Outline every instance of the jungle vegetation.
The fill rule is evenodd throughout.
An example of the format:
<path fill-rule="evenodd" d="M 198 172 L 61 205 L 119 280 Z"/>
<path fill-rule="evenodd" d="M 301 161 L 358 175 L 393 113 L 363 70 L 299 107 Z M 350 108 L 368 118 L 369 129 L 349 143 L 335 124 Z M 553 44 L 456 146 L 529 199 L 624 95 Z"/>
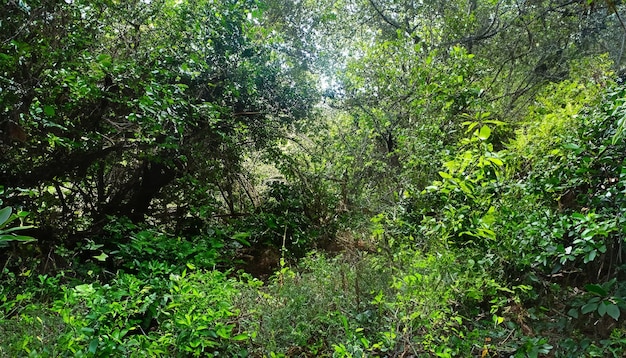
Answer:
<path fill-rule="evenodd" d="M 0 20 L 0 357 L 623 357 L 626 350 L 626 53 L 626 3 L 606 0 L 3 0 Z"/>

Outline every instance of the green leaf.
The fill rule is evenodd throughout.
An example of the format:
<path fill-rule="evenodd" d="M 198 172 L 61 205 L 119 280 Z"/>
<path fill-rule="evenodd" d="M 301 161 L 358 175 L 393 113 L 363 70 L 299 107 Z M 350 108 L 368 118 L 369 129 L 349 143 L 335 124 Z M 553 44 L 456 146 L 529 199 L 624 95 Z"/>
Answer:
<path fill-rule="evenodd" d="M 607 308 L 606 301 L 602 301 L 604 302 L 600 302 L 600 304 L 598 306 L 598 312 L 601 317 L 602 317 L 606 314 Z"/>
<path fill-rule="evenodd" d="M 467 195 L 471 196 L 473 193 L 473 187 L 472 187 L 465 182 L 461 182 L 460 181 L 459 186 L 463 192 Z"/>
<path fill-rule="evenodd" d="M 606 313 L 615 320 L 617 321 L 619 318 L 621 313 L 619 308 L 617 305 L 610 303 L 612 304 L 608 304 L 606 308 Z"/>
<path fill-rule="evenodd" d="M 108 257 L 109 256 L 105 253 L 103 251 L 100 255 L 94 256 L 92 257 L 98 260 L 99 261 L 106 261 L 106 260 Z"/>
<path fill-rule="evenodd" d="M 232 337 L 232 340 L 239 341 L 243 341 L 249 339 L 249 335 L 245 334 L 239 334 Z"/>
<path fill-rule="evenodd" d="M 467 122 L 463 122 L 462 125 L 467 125 L 468 127 L 466 131 L 466 133 L 468 133 L 472 131 L 479 123 L 474 121 L 465 121 Z"/>
<path fill-rule="evenodd" d="M 577 151 L 581 149 L 577 144 L 572 143 L 568 143 L 563 145 L 563 148 L 569 150 Z"/>
<path fill-rule="evenodd" d="M 497 325 L 502 324 L 504 321 L 504 317 L 496 316 L 498 315 L 493 315 L 492 320 L 493 318 L 494 323 Z"/>
<path fill-rule="evenodd" d="M 448 173 L 440 171 L 441 172 L 438 172 L 441 177 L 445 179 L 453 179 L 453 176 Z"/>
<path fill-rule="evenodd" d="M 18 218 L 23 218 L 27 217 L 30 213 L 26 211 L 18 211 L 16 214 Z"/>
<path fill-rule="evenodd" d="M 502 121 L 496 120 L 485 120 L 482 122 L 490 124 L 495 124 L 493 125 L 500 127 L 500 126 L 504 126 L 508 123 Z M 487 114 L 489 114 L 488 112 Z"/>
<path fill-rule="evenodd" d="M 221 338 L 226 339 L 230 338 L 230 331 L 225 327 L 220 327 L 216 330 L 216 334 Z"/>
<path fill-rule="evenodd" d="M 0 209 L 0 225 L 6 222 L 10 216 L 12 212 L 12 208 L 10 207 L 7 207 Z"/>
<path fill-rule="evenodd" d="M 586 263 L 590 262 L 594 260 L 597 254 L 597 250 L 594 249 L 587 254 L 584 259 L 584 263 Z"/>
<path fill-rule="evenodd" d="M 498 158 L 492 157 L 487 157 L 487 161 L 488 160 L 494 164 L 498 166 L 503 166 L 503 161 Z"/>
<path fill-rule="evenodd" d="M 482 126 L 478 132 L 478 134 L 477 135 L 480 140 L 486 140 L 490 137 L 491 133 L 491 129 L 487 126 Z"/>
<path fill-rule="evenodd" d="M 54 107 L 53 107 L 49 105 L 45 105 L 44 108 L 44 114 L 47 116 L 53 116 L 55 115 L 55 111 Z"/>
<path fill-rule="evenodd" d="M 12 239 L 13 241 L 24 242 L 32 242 L 38 240 L 34 238 L 34 237 L 22 235 L 12 235 L 13 239 Z"/>
<path fill-rule="evenodd" d="M 588 314 L 588 313 L 596 311 L 598 308 L 598 303 L 588 303 L 581 307 L 581 312 L 584 314 Z"/>
<path fill-rule="evenodd" d="M 608 293 L 602 286 L 595 284 L 589 284 L 584 286 L 587 291 L 602 297 L 606 297 L 608 294 Z"/>
<path fill-rule="evenodd" d="M 81 332 L 86 334 L 88 335 L 92 335 L 95 331 L 96 330 L 90 327 L 82 327 L 80 330 Z"/>
<path fill-rule="evenodd" d="M 7 234 L 12 232 L 24 230 L 33 228 L 35 226 L 29 225 L 27 226 L 20 226 L 14 227 L 7 229 L 2 230 L 1 233 L 3 234 Z M 13 217 L 12 219 L 8 222 L 13 221 Z"/>
<path fill-rule="evenodd" d="M 477 235 L 480 237 L 487 238 L 485 239 L 495 240 L 496 238 L 496 233 L 492 230 L 484 228 L 479 228 L 477 231 Z"/>
<path fill-rule="evenodd" d="M 573 308 L 568 311 L 568 315 L 574 318 L 578 318 L 579 317 L 578 312 L 578 310 L 574 308 Z"/>
<path fill-rule="evenodd" d="M 96 339 L 94 339 L 90 342 L 89 347 L 88 349 L 89 353 L 94 354 L 96 353 L 99 343 L 99 341 L 96 337 Z"/>
<path fill-rule="evenodd" d="M 251 233 L 249 232 L 240 232 L 233 235 L 233 239 L 247 246 L 249 246 L 251 245 L 249 241 L 245 240 L 251 236 Z"/>
<path fill-rule="evenodd" d="M 4 234 L 0 235 L 0 243 L 11 242 L 13 241 L 26 242 L 36 241 L 36 239 L 32 237 L 28 236 L 14 235 L 9 235 Z"/>

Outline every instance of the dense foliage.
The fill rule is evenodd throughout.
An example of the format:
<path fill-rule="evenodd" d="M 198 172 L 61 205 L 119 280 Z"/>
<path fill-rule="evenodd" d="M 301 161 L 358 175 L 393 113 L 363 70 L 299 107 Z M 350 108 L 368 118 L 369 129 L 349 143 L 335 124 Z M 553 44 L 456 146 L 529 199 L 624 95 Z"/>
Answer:
<path fill-rule="evenodd" d="M 626 6 L 619 1 L 528 1 L 228 0 L 224 1 L 4 0 L 0 20 L 0 356 L 142 357 L 146 356 L 337 357 L 622 357 L 626 348 L 626 248 L 626 85 L 623 75 Z"/>

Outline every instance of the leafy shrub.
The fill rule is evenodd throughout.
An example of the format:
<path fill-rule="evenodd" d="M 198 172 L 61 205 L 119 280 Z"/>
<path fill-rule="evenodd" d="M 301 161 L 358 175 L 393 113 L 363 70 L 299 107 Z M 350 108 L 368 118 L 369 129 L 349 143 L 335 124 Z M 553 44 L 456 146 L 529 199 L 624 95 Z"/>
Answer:
<path fill-rule="evenodd" d="M 301 261 L 299 269 L 295 271 L 288 268 L 281 270 L 267 287 L 256 290 L 242 291 L 237 306 L 250 315 L 241 321 L 248 330 L 255 333 L 252 339 L 250 353 L 254 356 L 268 355 L 272 353 L 290 356 L 301 355 L 329 355 L 334 352 L 333 345 L 339 346 L 343 344 L 352 350 L 359 349 L 365 352 L 372 352 L 382 348 L 378 336 L 390 323 L 379 306 L 373 302 L 376 295 L 389 289 L 389 271 L 379 265 L 374 264 L 376 260 L 371 257 L 350 257 L 340 256 L 329 258 L 320 253 L 309 255 Z"/>
<path fill-rule="evenodd" d="M 118 265 L 136 271 L 147 262 L 155 261 L 183 269 L 185 263 L 190 263 L 200 268 L 211 269 L 219 262 L 218 250 L 224 246 L 223 235 L 218 231 L 214 231 L 212 235 L 208 235 L 191 238 L 174 237 L 170 235 L 152 230 L 142 230 L 131 235 L 128 243 L 119 244 L 119 250 L 114 253 L 114 259 L 118 261 Z"/>
<path fill-rule="evenodd" d="M 331 234 L 333 230 L 332 225 L 322 226 L 321 214 L 315 204 L 316 198 L 300 191 L 297 186 L 278 182 L 270 183 L 270 186 L 266 200 L 254 215 L 241 219 L 236 225 L 239 231 L 248 233 L 248 240 L 252 246 L 262 246 L 285 247 L 290 254 L 296 257 L 302 257 L 310 250 L 315 247 L 316 241 L 324 231 Z"/>
<path fill-rule="evenodd" d="M 122 356 L 136 357 L 151 356 L 212 356 L 217 355 L 246 356 L 245 343 L 251 336 L 238 325 L 239 311 L 233 305 L 234 298 L 245 286 L 217 271 L 186 270 L 168 275 L 131 274 L 121 273 L 107 284 L 95 282 L 62 288 L 63 292 L 51 305 L 36 299 L 36 286 L 25 287 L 24 293 L 12 298 L 0 290 L 0 331 L 3 343 L 0 347 L 0 355 L 17 356 L 29 355 L 41 357 L 64 355 L 95 357 Z M 41 288 L 51 292 L 59 281 L 40 276 Z"/>

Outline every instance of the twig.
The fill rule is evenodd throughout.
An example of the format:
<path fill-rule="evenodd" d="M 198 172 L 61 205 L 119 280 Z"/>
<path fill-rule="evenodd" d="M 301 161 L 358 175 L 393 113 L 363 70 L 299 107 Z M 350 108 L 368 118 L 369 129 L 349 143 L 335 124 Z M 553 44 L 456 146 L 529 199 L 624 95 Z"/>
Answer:
<path fill-rule="evenodd" d="M 510 333 L 507 336 L 501 343 L 502 344 L 506 343 L 515 331 L 515 329 L 512 329 Z"/>

